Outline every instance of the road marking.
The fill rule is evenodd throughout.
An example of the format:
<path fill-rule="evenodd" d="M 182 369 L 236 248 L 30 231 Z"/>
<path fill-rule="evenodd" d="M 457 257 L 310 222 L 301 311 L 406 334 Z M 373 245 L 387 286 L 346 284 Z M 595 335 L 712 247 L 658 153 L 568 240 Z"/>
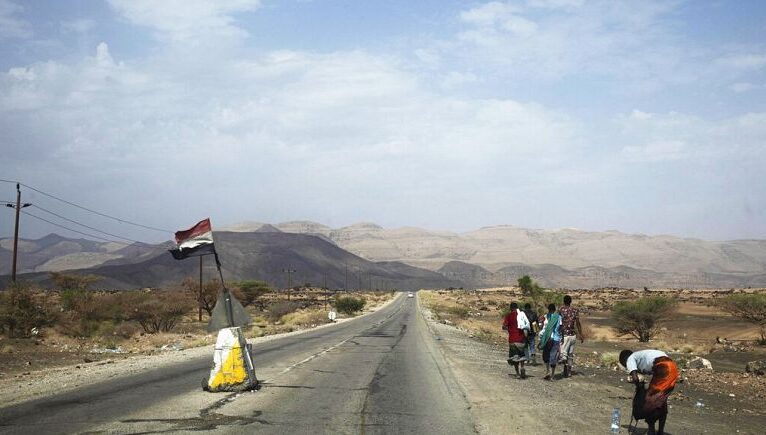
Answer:
<path fill-rule="evenodd" d="M 349 340 L 354 337 L 350 337 L 322 351 L 312 355 L 286 368 L 273 378 L 275 379 L 299 366 L 304 364 L 310 361 L 331 351 L 349 341 Z"/>

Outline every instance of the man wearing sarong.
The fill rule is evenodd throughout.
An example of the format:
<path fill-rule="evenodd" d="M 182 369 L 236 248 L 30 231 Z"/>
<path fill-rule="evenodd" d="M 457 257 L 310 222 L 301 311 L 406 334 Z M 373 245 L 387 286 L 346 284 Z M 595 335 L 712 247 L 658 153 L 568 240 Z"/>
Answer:
<path fill-rule="evenodd" d="M 639 405 L 638 409 L 633 412 L 639 411 L 635 417 L 639 419 L 646 419 L 650 426 L 650 433 L 654 433 L 654 418 L 645 416 L 659 415 L 660 424 L 659 433 L 663 433 L 665 418 L 667 414 L 667 400 L 679 377 L 679 371 L 677 366 L 667 354 L 658 350 L 648 349 L 635 352 L 624 350 L 619 355 L 620 364 L 625 367 L 631 378 L 631 382 L 636 384 L 640 381 L 638 374 L 653 375 L 647 389 L 643 405 Z"/>
<path fill-rule="evenodd" d="M 508 331 L 509 351 L 507 362 L 514 367 L 516 375 L 522 380 L 526 377 L 524 365 L 526 358 L 527 337 L 530 326 L 527 318 L 523 311 L 519 310 L 516 301 L 510 304 L 510 310 L 504 319 L 502 329 Z"/>
<path fill-rule="evenodd" d="M 560 330 L 561 326 L 561 316 L 556 311 L 556 305 L 551 303 L 548 307 L 548 312 L 545 316 L 545 327 L 540 334 L 539 347 L 543 352 L 542 358 L 546 369 L 546 374 L 543 379 L 546 380 L 553 380 L 558 359 L 561 336 Z"/>

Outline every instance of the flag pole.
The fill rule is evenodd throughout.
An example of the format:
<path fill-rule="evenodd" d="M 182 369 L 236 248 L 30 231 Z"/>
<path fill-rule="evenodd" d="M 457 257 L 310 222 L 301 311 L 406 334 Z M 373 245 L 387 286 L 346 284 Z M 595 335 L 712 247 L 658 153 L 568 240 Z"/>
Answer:
<path fill-rule="evenodd" d="M 231 295 L 226 286 L 222 273 L 222 269 L 220 261 L 218 256 L 217 251 L 214 251 L 214 255 L 218 272 L 220 277 L 223 289 L 223 293 L 225 305 L 225 310 L 227 318 L 228 327 L 234 327 L 233 314 L 233 309 L 231 299 Z"/>

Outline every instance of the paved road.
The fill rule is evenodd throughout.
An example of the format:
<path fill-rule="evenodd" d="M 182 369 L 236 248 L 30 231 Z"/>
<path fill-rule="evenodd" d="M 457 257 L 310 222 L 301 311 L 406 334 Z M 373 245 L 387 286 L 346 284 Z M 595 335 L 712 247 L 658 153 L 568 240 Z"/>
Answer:
<path fill-rule="evenodd" d="M 475 433 L 468 405 L 447 366 L 435 340 L 418 311 L 415 298 L 400 297 L 386 308 L 361 318 L 334 326 L 271 341 L 254 346 L 257 373 L 264 385 L 260 391 L 243 393 L 206 393 L 201 390 L 201 380 L 207 376 L 212 356 L 190 360 L 135 376 L 105 382 L 73 392 L 0 409 L 0 433 L 153 433 L 211 431 L 223 433 L 329 433 L 374 434 L 380 433 L 455 434 Z"/>

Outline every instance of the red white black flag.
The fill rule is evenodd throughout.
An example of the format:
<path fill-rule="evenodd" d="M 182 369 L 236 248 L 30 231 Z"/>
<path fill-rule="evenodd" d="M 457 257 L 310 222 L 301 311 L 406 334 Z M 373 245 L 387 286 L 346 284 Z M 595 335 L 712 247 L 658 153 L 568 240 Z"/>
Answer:
<path fill-rule="evenodd" d="M 209 218 L 201 221 L 188 230 L 177 231 L 175 234 L 175 239 L 178 246 L 177 249 L 169 250 L 175 259 L 179 260 L 191 257 L 211 254 L 215 254 L 214 244 L 212 234 L 212 229 Z"/>

